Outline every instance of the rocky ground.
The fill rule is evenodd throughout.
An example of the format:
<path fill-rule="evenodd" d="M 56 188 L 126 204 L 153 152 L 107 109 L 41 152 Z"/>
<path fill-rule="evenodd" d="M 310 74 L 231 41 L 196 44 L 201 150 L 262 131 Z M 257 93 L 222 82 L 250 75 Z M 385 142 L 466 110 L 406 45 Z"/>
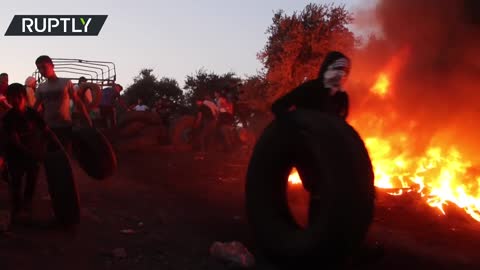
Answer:
<path fill-rule="evenodd" d="M 44 179 L 41 179 L 36 198 L 35 222 L 31 224 L 22 224 L 5 233 L 0 234 L 0 269 L 208 269 L 230 269 L 231 267 L 209 256 L 209 247 L 216 241 L 241 241 L 255 254 L 257 249 L 250 236 L 243 206 L 244 176 L 248 159 L 246 154 L 236 153 L 199 156 L 192 153 L 177 153 L 152 149 L 148 151 L 133 153 L 119 153 L 119 167 L 114 177 L 106 181 L 98 182 L 90 179 L 76 166 L 75 171 L 82 204 L 82 223 L 73 231 L 60 231 L 42 225 L 50 219 L 50 207 Z M 457 209 L 449 209 L 447 216 L 425 205 L 421 199 L 413 195 L 395 197 L 378 192 L 376 217 L 368 238 L 370 245 L 383 246 L 383 255 L 373 260 L 359 259 L 345 268 L 354 269 L 479 269 L 480 263 L 477 254 L 480 249 L 480 223 L 473 222 Z M 0 205 L 3 210 L 7 209 L 6 186 L 3 182 L 0 186 Z M 256 269 L 276 269 L 261 258 L 257 257 Z"/>

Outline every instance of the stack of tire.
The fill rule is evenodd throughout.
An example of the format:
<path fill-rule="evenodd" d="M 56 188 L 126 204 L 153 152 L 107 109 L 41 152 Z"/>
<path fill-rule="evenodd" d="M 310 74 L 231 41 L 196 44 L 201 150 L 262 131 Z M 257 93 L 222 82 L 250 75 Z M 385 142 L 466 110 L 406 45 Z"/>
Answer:
<path fill-rule="evenodd" d="M 375 192 L 372 165 L 367 151 L 361 138 L 353 128 L 340 118 L 312 111 L 297 110 L 275 120 L 267 126 L 257 142 L 251 158 L 247 174 L 246 191 L 246 211 L 256 244 L 262 255 L 268 258 L 277 265 L 291 269 L 336 268 L 349 256 L 359 249 L 363 242 L 373 218 Z M 292 167 L 297 167 L 306 190 L 310 193 L 308 223 L 305 229 L 297 224 L 290 211 L 287 200 L 287 179 Z"/>
<path fill-rule="evenodd" d="M 153 147 L 161 145 L 166 143 L 168 135 L 161 118 L 156 113 L 150 112 L 141 112 L 134 111 L 130 112 L 127 112 L 120 117 L 118 121 L 117 127 L 109 136 L 114 143 L 116 148 L 119 150 L 130 151 L 142 151 L 150 149 Z"/>

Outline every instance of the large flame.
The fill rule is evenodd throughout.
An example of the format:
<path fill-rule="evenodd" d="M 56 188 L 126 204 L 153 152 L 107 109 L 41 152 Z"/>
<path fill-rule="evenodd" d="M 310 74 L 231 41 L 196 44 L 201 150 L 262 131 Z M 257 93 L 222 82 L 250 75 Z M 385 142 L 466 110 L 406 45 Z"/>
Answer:
<path fill-rule="evenodd" d="M 381 73 L 378 78 L 377 82 L 375 84 L 371 89 L 371 92 L 383 97 L 384 96 L 388 93 L 390 82 L 388 78 L 388 75 L 384 73 Z"/>
<path fill-rule="evenodd" d="M 474 168 L 472 162 L 465 158 L 454 146 L 432 145 L 421 154 L 412 154 L 409 147 L 415 139 L 408 131 L 394 133 L 386 135 L 380 135 L 382 121 L 389 121 L 388 116 L 384 115 L 372 115 L 364 116 L 360 115 L 350 122 L 362 134 L 368 134 L 364 139 L 372 161 L 375 175 L 375 187 L 397 191 L 391 195 L 401 195 L 406 192 L 418 192 L 430 206 L 438 209 L 441 213 L 445 214 L 445 206 L 449 203 L 454 203 L 474 219 L 480 222 L 480 174 L 472 172 Z M 395 69 L 399 68 L 398 57 L 386 72 L 380 73 L 378 79 L 370 91 L 384 98 L 389 92 L 391 83 L 389 74 L 394 74 Z M 293 169 L 289 179 L 290 184 L 300 184 L 301 180 L 297 170 Z M 373 135 L 378 131 L 378 135 Z"/>

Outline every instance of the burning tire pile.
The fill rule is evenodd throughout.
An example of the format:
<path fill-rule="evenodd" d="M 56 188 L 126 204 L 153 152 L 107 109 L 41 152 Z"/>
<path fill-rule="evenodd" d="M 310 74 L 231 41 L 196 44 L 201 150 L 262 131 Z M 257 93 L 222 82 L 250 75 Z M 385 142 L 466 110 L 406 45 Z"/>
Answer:
<path fill-rule="evenodd" d="M 298 110 L 270 123 L 256 144 L 248 169 L 246 188 L 246 203 L 247 215 L 257 244 L 265 256 L 280 265 L 298 267 L 314 264 L 335 265 L 351 254 L 363 241 L 373 218 L 374 200 L 374 178 L 370 158 L 362 140 L 355 130 L 341 119 L 312 111 Z M 309 223 L 304 230 L 295 222 L 288 208 L 286 192 L 288 176 L 292 167 L 298 168 L 305 187 L 310 193 Z"/>

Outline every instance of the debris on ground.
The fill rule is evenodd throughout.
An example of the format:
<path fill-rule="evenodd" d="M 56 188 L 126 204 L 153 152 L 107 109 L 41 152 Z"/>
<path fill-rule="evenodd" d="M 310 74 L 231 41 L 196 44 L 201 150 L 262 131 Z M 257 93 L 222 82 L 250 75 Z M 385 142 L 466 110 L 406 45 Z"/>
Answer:
<path fill-rule="evenodd" d="M 242 243 L 235 241 L 226 243 L 218 242 L 214 242 L 210 248 L 210 255 L 215 258 L 224 262 L 229 263 L 237 267 L 249 268 L 255 266 L 255 258 Z"/>
<path fill-rule="evenodd" d="M 124 229 L 120 231 L 122 234 L 136 234 L 137 232 L 135 230 L 129 229 Z"/>
<path fill-rule="evenodd" d="M 10 212 L 8 211 L 0 211 L 0 232 L 8 232 L 10 228 L 11 220 Z"/>
<path fill-rule="evenodd" d="M 240 180 L 239 178 L 233 177 L 220 177 L 219 176 L 218 181 L 223 182 L 236 182 Z"/>
<path fill-rule="evenodd" d="M 123 248 L 117 248 L 112 251 L 112 256 L 115 258 L 122 259 L 127 257 L 127 253 L 125 249 Z"/>

